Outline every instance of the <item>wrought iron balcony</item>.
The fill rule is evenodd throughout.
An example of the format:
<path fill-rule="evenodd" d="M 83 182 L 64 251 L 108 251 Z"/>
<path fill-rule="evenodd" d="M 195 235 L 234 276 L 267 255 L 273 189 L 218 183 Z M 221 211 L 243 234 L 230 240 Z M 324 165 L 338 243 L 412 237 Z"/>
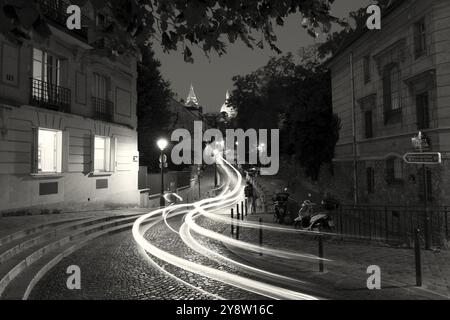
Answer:
<path fill-rule="evenodd" d="M 44 16 L 52 22 L 67 32 L 75 34 L 79 37 L 84 41 L 88 41 L 88 33 L 87 22 L 89 18 L 82 14 L 82 29 L 78 30 L 78 29 L 71 30 L 67 29 L 67 20 L 69 16 L 67 13 L 67 9 L 70 5 L 69 3 L 63 0 L 38 0 L 41 9 Z"/>
<path fill-rule="evenodd" d="M 62 112 L 70 112 L 71 98 L 71 90 L 67 88 L 52 84 L 47 82 L 32 78 L 30 81 L 31 82 L 30 89 L 30 104 L 39 107 Z"/>
<path fill-rule="evenodd" d="M 114 104 L 110 101 L 103 99 L 98 98 L 96 97 L 92 97 L 92 104 L 94 111 L 94 118 L 97 120 L 112 122 L 113 118 Z"/>

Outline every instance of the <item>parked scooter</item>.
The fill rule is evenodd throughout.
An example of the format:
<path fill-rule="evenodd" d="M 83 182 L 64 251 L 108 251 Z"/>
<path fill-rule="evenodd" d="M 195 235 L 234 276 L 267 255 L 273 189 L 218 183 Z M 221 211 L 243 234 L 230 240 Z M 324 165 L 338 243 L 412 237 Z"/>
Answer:
<path fill-rule="evenodd" d="M 283 224 L 288 210 L 287 206 L 288 206 L 289 193 L 286 190 L 283 192 L 276 193 L 273 198 L 274 208 L 275 209 L 274 218 L 275 222 L 277 222 L 281 224 Z"/>
<path fill-rule="evenodd" d="M 318 205 L 314 203 L 309 200 L 304 201 L 300 210 L 299 211 L 298 216 L 294 221 L 294 226 L 297 228 L 301 228 L 305 230 L 311 231 L 328 232 L 332 232 L 335 226 L 334 222 L 328 212 L 324 210 Z"/>

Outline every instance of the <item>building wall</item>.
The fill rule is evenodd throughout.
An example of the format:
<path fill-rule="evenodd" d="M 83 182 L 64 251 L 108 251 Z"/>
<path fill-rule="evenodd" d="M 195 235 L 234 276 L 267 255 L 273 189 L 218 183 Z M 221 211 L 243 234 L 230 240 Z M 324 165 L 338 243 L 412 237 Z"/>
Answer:
<path fill-rule="evenodd" d="M 107 58 L 92 54 L 86 44 L 74 39 L 66 32 L 55 32 L 48 40 L 41 42 L 32 40 L 26 41 L 21 45 L 12 44 L 0 35 L 0 72 L 1 76 L 0 87 L 0 211 L 6 211 L 26 209 L 49 209 L 76 210 L 86 208 L 96 208 L 126 206 L 135 206 L 139 204 L 138 182 L 138 163 L 136 103 L 137 99 L 136 86 L 137 71 L 135 57 L 124 57 L 113 61 Z M 47 51 L 65 60 L 62 76 L 62 86 L 71 89 L 71 109 L 66 113 L 30 106 L 30 92 L 32 72 L 32 57 L 33 47 Z M 55 175 L 33 175 L 33 131 L 38 127 L 63 131 L 62 173 Z M 108 99 L 113 102 L 114 106 L 111 122 L 94 120 L 94 108 L 91 102 L 94 72 L 106 76 L 109 80 L 109 92 Z M 100 175 L 92 173 L 93 149 L 93 135 L 108 136 L 114 143 L 111 152 L 114 158 L 110 172 Z M 49 195 L 40 195 L 39 188 L 44 184 L 57 182 L 57 192 Z"/>
<path fill-rule="evenodd" d="M 410 139 L 418 133 L 416 106 L 416 97 L 418 85 L 424 83 L 429 86 L 430 128 L 423 130 L 432 140 L 432 151 L 440 151 L 443 155 L 444 163 L 440 166 L 431 166 L 433 191 L 435 204 L 450 203 L 450 199 L 444 190 L 449 188 L 449 171 L 444 169 L 450 167 L 450 49 L 450 2 L 443 0 L 432 1 L 404 1 L 402 5 L 382 19 L 382 29 L 378 31 L 368 31 L 332 60 L 331 64 L 333 99 L 333 108 L 342 121 L 339 141 L 336 148 L 335 163 L 335 180 L 345 188 L 346 200 L 351 200 L 349 189 L 353 184 L 351 177 L 353 152 L 352 103 L 350 57 L 353 53 L 354 82 L 356 106 L 355 112 L 358 170 L 358 191 L 361 201 L 365 203 L 374 203 L 387 202 L 396 204 L 415 203 L 419 202 L 417 182 L 420 178 L 418 166 L 403 164 L 403 182 L 398 184 L 389 184 L 386 180 L 386 160 L 392 157 L 402 158 L 405 153 L 413 151 Z M 385 124 L 383 88 L 383 69 L 392 62 L 398 63 L 400 71 L 401 95 L 401 117 L 399 122 Z M 427 33 L 427 52 L 417 59 L 414 50 L 414 24 L 424 17 Z M 373 113 L 373 138 L 366 138 L 365 129 L 364 112 L 368 110 L 367 101 L 373 101 L 373 106 L 369 107 Z M 366 185 L 366 170 L 369 167 L 375 168 L 375 194 L 367 194 Z M 370 56 L 370 81 L 366 83 L 364 77 L 364 56 Z"/>

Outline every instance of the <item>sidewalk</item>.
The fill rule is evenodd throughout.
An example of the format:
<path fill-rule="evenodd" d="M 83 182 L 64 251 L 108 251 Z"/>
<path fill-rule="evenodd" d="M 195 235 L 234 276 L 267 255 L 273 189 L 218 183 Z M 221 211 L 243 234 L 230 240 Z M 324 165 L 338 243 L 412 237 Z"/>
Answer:
<path fill-rule="evenodd" d="M 422 250 L 422 272 L 423 284 L 421 288 L 415 287 L 416 282 L 415 273 L 415 258 L 413 250 L 377 246 L 364 243 L 345 241 L 325 237 L 323 241 L 324 257 L 333 261 L 325 263 L 325 272 L 319 273 L 319 262 L 291 260 L 262 256 L 257 253 L 252 253 L 231 247 L 229 249 L 236 255 L 255 266 L 266 270 L 313 283 L 314 291 L 321 293 L 323 297 L 335 299 L 450 299 L 450 251 L 428 251 Z M 263 231 L 263 245 L 270 247 L 309 254 L 318 255 L 318 241 L 315 236 L 271 231 Z M 381 270 L 381 284 L 382 290 L 368 290 L 366 284 L 370 274 L 367 274 L 367 268 L 373 265 L 379 266 Z M 267 195 L 274 191 L 278 188 L 277 179 L 264 178 L 258 180 L 258 189 Z M 240 228 L 240 240 L 256 244 L 259 244 L 259 230 Z M 257 221 L 262 218 L 265 223 L 273 223 L 273 214 L 263 213 L 246 216 L 246 220 Z"/>
<path fill-rule="evenodd" d="M 450 299 L 450 253 L 446 251 L 436 252 L 422 250 L 423 287 L 415 288 L 415 262 L 413 250 L 373 246 L 324 238 L 323 244 L 325 258 L 333 261 L 324 263 L 325 273 L 319 273 L 319 262 L 290 260 L 265 256 L 229 247 L 232 252 L 257 267 L 291 277 L 312 282 L 320 287 L 324 296 L 335 299 Z M 275 248 L 308 254 L 318 255 L 318 240 L 314 236 L 267 231 L 263 231 L 263 245 Z M 381 286 L 383 290 L 368 290 L 366 284 L 368 277 L 367 268 L 372 265 L 378 265 L 381 270 Z M 259 230 L 240 228 L 240 240 L 256 244 L 259 244 Z M 264 222 L 272 223 L 272 214 L 256 214 L 247 216 L 247 220 L 256 221 L 261 217 Z"/>

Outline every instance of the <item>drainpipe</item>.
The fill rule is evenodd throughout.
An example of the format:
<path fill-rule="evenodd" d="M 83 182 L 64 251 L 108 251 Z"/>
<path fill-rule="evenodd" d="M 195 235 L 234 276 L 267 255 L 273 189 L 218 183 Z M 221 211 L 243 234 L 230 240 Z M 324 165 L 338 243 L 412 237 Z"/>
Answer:
<path fill-rule="evenodd" d="M 353 157 L 353 186 L 354 192 L 353 197 L 355 208 L 358 204 L 358 188 L 357 165 L 357 151 L 356 128 L 356 112 L 355 93 L 354 76 L 354 72 L 353 51 L 350 54 L 350 65 L 351 87 L 352 109 L 352 123 Z"/>

